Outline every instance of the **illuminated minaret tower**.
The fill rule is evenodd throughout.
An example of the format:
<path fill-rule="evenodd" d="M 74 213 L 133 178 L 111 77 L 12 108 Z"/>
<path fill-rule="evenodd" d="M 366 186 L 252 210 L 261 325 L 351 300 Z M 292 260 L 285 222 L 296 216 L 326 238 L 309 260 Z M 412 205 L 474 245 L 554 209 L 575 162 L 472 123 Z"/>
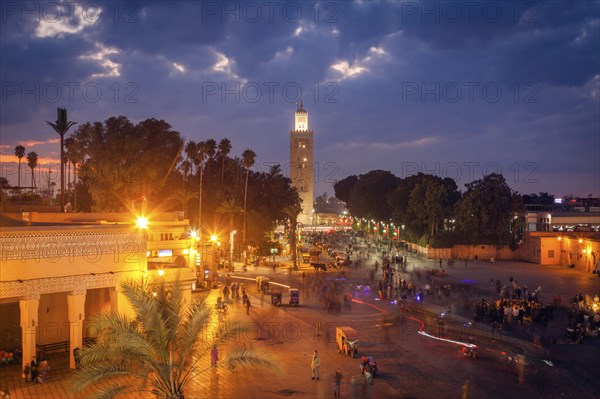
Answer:
<path fill-rule="evenodd" d="M 295 116 L 295 122 L 294 129 L 290 131 L 290 175 L 292 186 L 296 188 L 301 200 L 302 212 L 298 217 L 298 222 L 302 223 L 306 225 L 310 225 L 313 211 L 314 179 L 314 167 L 313 130 L 309 129 L 308 120 L 308 112 L 304 110 L 302 101 L 300 101 Z"/>

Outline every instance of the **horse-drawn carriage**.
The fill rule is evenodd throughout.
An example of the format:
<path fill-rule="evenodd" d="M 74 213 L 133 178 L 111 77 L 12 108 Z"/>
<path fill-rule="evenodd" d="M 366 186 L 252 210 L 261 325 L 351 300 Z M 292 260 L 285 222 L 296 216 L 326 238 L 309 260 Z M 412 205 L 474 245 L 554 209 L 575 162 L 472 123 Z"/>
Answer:
<path fill-rule="evenodd" d="M 270 293 L 270 288 L 269 286 L 270 280 L 268 277 L 264 276 L 257 276 L 256 279 L 257 290 L 259 293 L 268 294 Z"/>
<path fill-rule="evenodd" d="M 357 331 L 350 327 L 336 327 L 336 342 L 338 349 L 338 353 L 342 353 L 353 357 L 358 354 L 358 347 L 359 341 Z"/>

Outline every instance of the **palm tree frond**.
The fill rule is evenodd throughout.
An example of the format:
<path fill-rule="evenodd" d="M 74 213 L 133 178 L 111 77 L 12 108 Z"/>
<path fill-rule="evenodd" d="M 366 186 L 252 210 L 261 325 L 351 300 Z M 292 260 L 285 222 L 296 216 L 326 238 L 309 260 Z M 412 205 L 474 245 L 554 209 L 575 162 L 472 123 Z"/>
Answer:
<path fill-rule="evenodd" d="M 110 363 L 104 362 L 89 366 L 78 370 L 73 378 L 71 385 L 71 390 L 74 392 L 80 392 L 92 385 L 98 384 L 102 381 L 130 374 L 130 371 L 121 365 L 115 365 Z"/>
<path fill-rule="evenodd" d="M 241 346 L 234 349 L 229 353 L 226 359 L 226 363 L 230 369 L 234 369 L 237 367 L 265 368 L 279 375 L 281 371 L 277 363 L 269 356 L 259 352 L 251 346 L 245 345 L 246 346 Z"/>

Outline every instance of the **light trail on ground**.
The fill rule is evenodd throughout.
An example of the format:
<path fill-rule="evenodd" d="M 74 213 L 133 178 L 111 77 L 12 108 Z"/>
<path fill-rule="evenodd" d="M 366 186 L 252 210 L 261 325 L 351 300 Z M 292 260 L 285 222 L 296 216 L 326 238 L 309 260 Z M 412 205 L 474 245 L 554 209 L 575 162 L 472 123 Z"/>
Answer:
<path fill-rule="evenodd" d="M 425 323 L 421 320 L 411 316 L 404 316 L 411 320 L 415 321 L 420 324 L 418 333 L 426 337 L 437 340 L 455 344 L 458 345 L 471 348 L 477 348 L 477 345 L 470 343 L 453 340 L 432 335 L 424 331 L 425 327 Z M 366 305 L 371 307 L 383 313 L 388 313 L 388 311 L 381 308 L 377 306 L 364 301 L 353 298 L 352 301 L 357 303 Z"/>

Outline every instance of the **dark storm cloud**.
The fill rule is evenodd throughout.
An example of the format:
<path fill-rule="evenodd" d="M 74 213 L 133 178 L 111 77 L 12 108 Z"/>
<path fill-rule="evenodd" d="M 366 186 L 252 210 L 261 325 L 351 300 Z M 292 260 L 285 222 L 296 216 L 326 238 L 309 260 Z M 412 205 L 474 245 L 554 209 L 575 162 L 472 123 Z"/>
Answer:
<path fill-rule="evenodd" d="M 527 162 L 538 164 L 541 176 L 556 173 L 586 176 L 592 186 L 598 179 L 598 128 L 600 20 L 598 2 L 583 1 L 517 2 L 493 1 L 456 2 L 378 1 L 319 2 L 315 10 L 313 2 L 278 2 L 270 9 L 260 2 L 184 2 L 151 1 L 119 3 L 77 3 L 104 7 L 98 20 L 76 19 L 44 24 L 3 9 L 0 43 L 3 92 L 1 122 L 3 142 L 12 145 L 20 137 L 43 140 L 51 136 L 42 125 L 53 117 L 56 106 L 68 106 L 70 118 L 82 122 L 123 114 L 135 120 L 151 117 L 164 118 L 189 139 L 230 137 L 236 152 L 254 148 L 262 162 L 286 162 L 295 100 L 303 98 L 315 130 L 319 163 L 338 164 L 337 178 L 382 167 L 403 176 L 407 165 L 422 164 L 434 172 L 437 164 L 473 162 L 500 164 L 508 175 L 516 162 L 520 171 Z M 43 96 L 39 101 L 5 91 L 9 83 L 32 85 L 75 81 L 82 86 L 92 83 L 102 88 L 102 97 L 93 101 L 78 91 L 73 102 L 64 96 L 54 103 Z M 533 186 L 523 186 L 534 191 L 561 190 L 561 183 L 547 178 Z M 580 154 L 575 160 L 563 154 Z"/>

